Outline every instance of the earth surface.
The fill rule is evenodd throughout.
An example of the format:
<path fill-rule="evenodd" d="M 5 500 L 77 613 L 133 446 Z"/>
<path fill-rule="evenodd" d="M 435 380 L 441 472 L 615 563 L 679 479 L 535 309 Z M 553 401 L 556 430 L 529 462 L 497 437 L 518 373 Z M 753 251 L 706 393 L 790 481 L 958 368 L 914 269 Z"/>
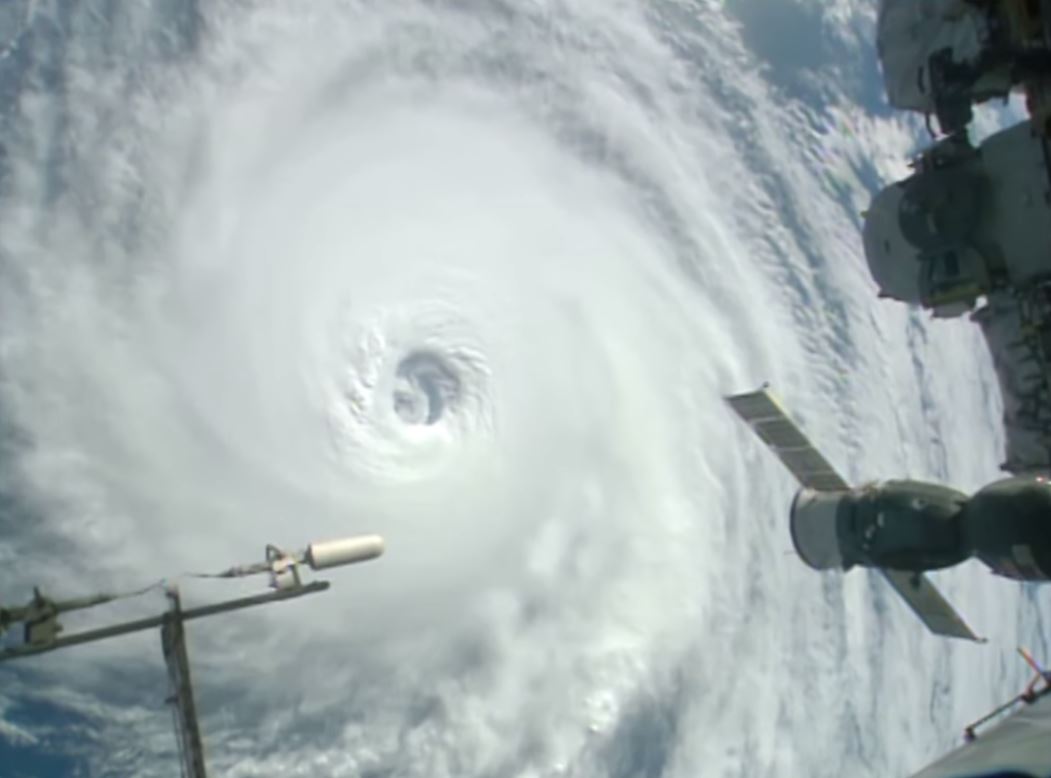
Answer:
<path fill-rule="evenodd" d="M 926 141 L 922 121 L 887 109 L 873 46 L 875 3 L 856 0 L 521 0 L 377 2 L 9 0 L 0 9 L 0 589 L 5 605 L 22 604 L 36 585 L 57 598 L 95 591 L 146 592 L 64 619 L 66 632 L 162 611 L 164 585 L 179 585 L 186 607 L 266 589 L 265 579 L 223 582 L 187 576 L 260 560 L 266 543 L 297 550 L 311 541 L 377 531 L 389 549 L 378 562 L 324 572 L 328 593 L 190 624 L 189 648 L 210 773 L 225 776 L 683 776 L 904 776 L 958 742 L 962 727 L 1017 691 L 1027 678 L 1016 645 L 1050 660 L 1047 593 L 995 578 L 973 563 L 934 578 L 988 645 L 935 639 L 874 574 L 816 575 L 791 554 L 786 522 L 793 481 L 720 399 L 769 381 L 821 449 L 851 482 L 914 476 L 973 490 L 999 476 L 1001 400 L 978 329 L 877 299 L 860 250 L 860 215 L 879 186 L 907 175 L 907 159 Z M 0 666 L 0 774 L 7 776 L 169 776 L 178 762 L 158 636 L 152 631 Z M 1011 104 L 982 112 L 979 133 L 1020 117 Z"/>

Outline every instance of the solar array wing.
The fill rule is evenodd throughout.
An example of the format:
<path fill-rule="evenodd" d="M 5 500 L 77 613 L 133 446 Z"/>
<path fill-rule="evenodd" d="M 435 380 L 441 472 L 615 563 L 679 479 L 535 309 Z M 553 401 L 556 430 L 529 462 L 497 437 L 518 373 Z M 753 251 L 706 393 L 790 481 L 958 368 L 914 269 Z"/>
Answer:
<path fill-rule="evenodd" d="M 925 575 L 900 570 L 880 569 L 885 578 L 924 623 L 932 633 L 948 637 L 952 637 L 984 642 L 984 639 L 976 635 L 934 585 Z"/>
<path fill-rule="evenodd" d="M 754 392 L 730 396 L 725 399 L 733 410 L 746 422 L 803 486 L 820 491 L 848 491 L 850 487 L 825 458 L 812 444 L 799 427 L 790 419 L 782 406 L 765 387 Z"/>

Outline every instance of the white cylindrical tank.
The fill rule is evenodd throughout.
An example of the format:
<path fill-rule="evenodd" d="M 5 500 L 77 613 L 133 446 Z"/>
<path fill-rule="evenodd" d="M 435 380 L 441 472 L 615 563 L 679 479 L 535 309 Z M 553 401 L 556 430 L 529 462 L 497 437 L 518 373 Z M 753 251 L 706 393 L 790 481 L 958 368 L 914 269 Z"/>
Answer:
<path fill-rule="evenodd" d="M 370 535 L 320 542 L 309 545 L 306 551 L 305 560 L 310 567 L 315 570 L 366 561 L 380 556 L 384 551 L 385 545 L 382 537 L 375 535 Z"/>
<path fill-rule="evenodd" d="M 837 522 L 839 507 L 849 493 L 819 491 L 803 487 L 797 492 L 790 509 L 790 533 L 797 553 L 804 563 L 816 570 L 844 569 L 842 553 L 840 549 Z"/>

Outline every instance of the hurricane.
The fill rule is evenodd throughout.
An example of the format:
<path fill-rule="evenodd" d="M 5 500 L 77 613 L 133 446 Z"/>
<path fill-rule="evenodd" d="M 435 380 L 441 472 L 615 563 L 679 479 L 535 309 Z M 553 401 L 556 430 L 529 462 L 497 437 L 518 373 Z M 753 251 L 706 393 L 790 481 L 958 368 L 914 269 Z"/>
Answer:
<path fill-rule="evenodd" d="M 907 715 L 877 727 L 909 743 L 897 757 L 856 734 L 888 690 L 909 686 L 900 658 L 919 653 L 941 672 L 939 725 L 972 709 L 944 691 L 974 652 L 931 642 L 863 576 L 820 580 L 789 555 L 783 520 L 793 486 L 727 413 L 721 395 L 778 380 L 839 462 L 856 463 L 866 450 L 880 463 L 974 480 L 995 467 L 996 432 L 975 456 L 956 456 L 953 429 L 916 396 L 948 398 L 976 418 L 996 417 L 989 361 L 968 391 L 890 354 L 979 347 L 965 325 L 932 333 L 903 311 L 877 310 L 853 236 L 865 190 L 908 138 L 891 119 L 850 115 L 866 145 L 844 143 L 846 114 L 771 110 L 763 71 L 749 65 L 742 24 L 719 3 L 537 2 L 259 2 L 125 8 L 28 10 L 36 46 L 8 47 L 7 60 L 24 59 L 17 101 L 6 119 L 0 227 L 0 404 L 5 432 L 3 591 L 129 588 L 160 578 L 180 582 L 187 603 L 230 595 L 220 584 L 181 576 L 257 559 L 268 542 L 284 548 L 361 533 L 381 533 L 388 551 L 378 562 L 328 574 L 330 592 L 192 628 L 190 645 L 209 762 L 224 775 L 873 775 L 926 754 L 946 736 L 907 734 Z M 94 732 L 85 760 L 114 774 L 167 775 L 173 757 L 156 647 L 144 637 L 49 660 L 11 676 L 12 700 L 31 689 Z M 810 715 L 820 736 L 785 747 L 776 736 Z M 843 186 L 804 174 L 820 163 L 843 174 Z M 906 439 L 882 446 L 878 410 Z M 873 475 L 872 466 L 849 465 L 850 476 Z M 933 445 L 916 420 L 940 430 Z"/>

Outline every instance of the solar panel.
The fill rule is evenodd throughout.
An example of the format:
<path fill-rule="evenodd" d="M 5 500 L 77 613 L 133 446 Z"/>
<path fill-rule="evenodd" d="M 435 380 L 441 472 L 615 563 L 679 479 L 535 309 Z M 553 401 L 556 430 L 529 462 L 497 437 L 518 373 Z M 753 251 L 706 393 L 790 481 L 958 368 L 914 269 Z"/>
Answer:
<path fill-rule="evenodd" d="M 802 485 L 819 491 L 848 491 L 850 487 L 827 460 L 812 444 L 803 432 L 788 416 L 781 404 L 763 387 L 758 391 L 727 397 L 726 400 L 733 410 L 748 424 Z"/>
<path fill-rule="evenodd" d="M 975 634 L 933 584 L 925 575 L 904 571 L 880 569 L 885 578 L 902 597 L 932 633 L 980 642 L 986 641 Z"/>

